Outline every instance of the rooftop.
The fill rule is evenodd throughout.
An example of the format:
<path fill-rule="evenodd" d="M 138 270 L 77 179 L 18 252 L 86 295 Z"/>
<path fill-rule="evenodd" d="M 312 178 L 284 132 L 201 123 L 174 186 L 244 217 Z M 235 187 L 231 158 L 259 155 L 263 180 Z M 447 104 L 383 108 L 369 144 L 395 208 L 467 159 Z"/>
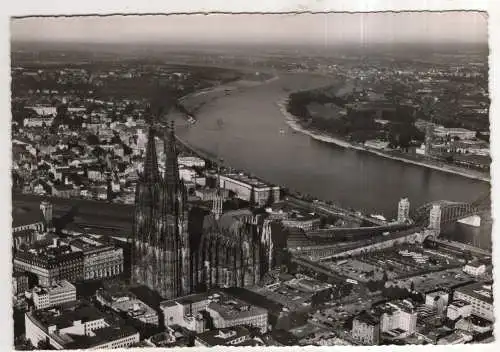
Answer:
<path fill-rule="evenodd" d="M 462 300 L 454 300 L 454 301 L 450 303 L 450 305 L 454 305 L 453 306 L 461 308 L 465 306 L 470 305 L 470 303 Z"/>
<path fill-rule="evenodd" d="M 231 343 L 233 341 L 244 336 L 250 337 L 250 332 L 247 328 L 240 326 L 235 326 L 237 327 L 210 330 L 196 336 L 197 339 L 202 341 L 206 344 L 210 346 L 217 346 L 240 345 Z"/>
<path fill-rule="evenodd" d="M 171 300 L 163 301 L 160 304 L 161 307 L 170 307 L 174 306 L 178 304 L 185 305 L 202 301 L 208 299 L 208 293 L 202 293 L 198 294 L 194 294 L 175 299 Z"/>
<path fill-rule="evenodd" d="M 49 287 L 43 288 L 40 289 L 36 291 L 38 295 L 39 294 L 45 294 L 50 292 L 53 291 L 66 289 L 67 290 L 75 290 L 76 292 L 76 287 L 68 281 L 66 280 L 62 280 Z"/>
<path fill-rule="evenodd" d="M 220 176 L 228 178 L 245 183 L 254 187 L 259 188 L 270 187 L 270 185 L 259 179 L 255 177 L 246 175 L 242 173 L 228 173 L 230 174 L 225 174 Z"/>
<path fill-rule="evenodd" d="M 144 315 L 156 314 L 155 310 L 148 306 L 143 302 L 137 299 L 130 299 L 125 301 L 115 302 L 112 307 L 115 309 L 126 313 L 133 318 L 138 318 Z"/>
<path fill-rule="evenodd" d="M 138 333 L 133 327 L 126 325 L 122 325 L 118 326 L 114 325 L 98 329 L 92 331 L 93 336 L 84 335 L 64 334 L 66 338 L 71 339 L 69 343 L 65 346 L 69 349 L 77 349 L 90 348 L 96 346 L 115 340 Z"/>
<path fill-rule="evenodd" d="M 380 321 L 379 317 L 376 316 L 368 313 L 366 312 L 364 312 L 355 317 L 355 320 L 362 322 L 369 325 L 376 325 L 380 323 Z"/>
<path fill-rule="evenodd" d="M 233 297 L 227 295 L 223 293 L 219 293 L 212 296 L 212 300 L 207 307 L 217 312 L 225 319 L 230 320 L 253 316 L 258 315 L 267 314 L 267 310 L 263 308 L 255 306 L 245 302 Z"/>
<path fill-rule="evenodd" d="M 57 329 L 61 329 L 73 326 L 75 321 L 80 321 L 83 323 L 103 319 L 107 317 L 104 313 L 98 310 L 97 308 L 86 302 L 76 302 L 76 303 L 68 305 L 62 308 L 38 310 L 32 312 L 33 317 L 39 322 L 47 328 L 55 325 Z"/>
<path fill-rule="evenodd" d="M 485 302 L 491 304 L 493 303 L 492 286 L 490 285 L 486 285 L 482 283 L 474 283 L 456 289 L 455 291 L 465 294 L 477 299 Z"/>

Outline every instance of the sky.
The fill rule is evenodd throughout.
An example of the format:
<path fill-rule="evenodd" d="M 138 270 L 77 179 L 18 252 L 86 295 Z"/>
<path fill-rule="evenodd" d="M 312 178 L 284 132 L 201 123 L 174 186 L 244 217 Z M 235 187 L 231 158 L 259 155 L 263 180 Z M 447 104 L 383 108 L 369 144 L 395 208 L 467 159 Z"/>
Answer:
<path fill-rule="evenodd" d="M 305 43 L 331 45 L 350 43 L 375 43 L 398 42 L 441 43 L 454 42 L 487 43 L 487 14 L 478 12 L 457 12 L 345 13 L 278 15 L 190 15 L 144 16 L 74 17 L 46 17 L 11 19 L 11 38 L 15 41 L 48 41 L 95 42 L 103 43 L 158 42 L 180 43 L 184 42 L 215 43 Z"/>

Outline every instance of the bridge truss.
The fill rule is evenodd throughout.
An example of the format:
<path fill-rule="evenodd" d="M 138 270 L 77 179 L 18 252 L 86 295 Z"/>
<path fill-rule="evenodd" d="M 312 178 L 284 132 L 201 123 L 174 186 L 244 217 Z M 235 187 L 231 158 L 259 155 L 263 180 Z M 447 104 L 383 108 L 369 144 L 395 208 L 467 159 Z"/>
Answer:
<path fill-rule="evenodd" d="M 410 216 L 414 223 L 420 226 L 427 226 L 429 222 L 430 211 L 434 205 L 439 205 L 441 209 L 441 224 L 445 225 L 473 215 L 479 215 L 487 213 L 491 211 L 491 202 L 489 193 L 480 197 L 475 201 L 471 203 L 456 202 L 441 200 L 427 203 L 416 209 Z"/>

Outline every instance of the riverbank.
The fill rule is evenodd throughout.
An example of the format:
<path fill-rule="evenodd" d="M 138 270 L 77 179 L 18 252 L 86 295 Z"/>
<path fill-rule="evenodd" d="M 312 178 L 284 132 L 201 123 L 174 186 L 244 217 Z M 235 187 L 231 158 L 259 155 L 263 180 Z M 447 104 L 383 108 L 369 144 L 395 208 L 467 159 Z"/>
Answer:
<path fill-rule="evenodd" d="M 206 97 L 208 96 L 219 93 L 223 95 L 228 95 L 239 89 L 254 87 L 271 83 L 279 79 L 279 76 L 275 75 L 272 77 L 263 81 L 250 81 L 245 79 L 205 88 L 185 95 L 179 98 L 178 102 L 186 111 L 184 114 L 190 124 L 194 124 L 197 122 L 196 115 L 203 106 L 218 98 L 218 96 Z M 202 100 L 198 102 L 193 101 L 198 99 Z M 190 103 L 193 106 L 189 106 Z"/>
<path fill-rule="evenodd" d="M 421 161 L 413 160 L 399 156 L 391 155 L 382 151 L 359 145 L 353 144 L 339 138 L 336 138 L 328 134 L 317 131 L 308 130 L 301 125 L 299 119 L 287 111 L 286 104 L 288 98 L 287 98 L 277 102 L 278 107 L 285 118 L 286 122 L 290 128 L 297 132 L 305 134 L 316 140 L 327 143 L 333 144 L 348 149 L 352 149 L 376 155 L 382 157 L 410 164 L 428 168 L 439 171 L 453 174 L 468 178 L 490 183 L 491 181 L 490 177 L 482 175 L 478 173 L 469 172 L 466 170 L 459 170 L 455 169 L 450 166 L 441 166 Z"/>

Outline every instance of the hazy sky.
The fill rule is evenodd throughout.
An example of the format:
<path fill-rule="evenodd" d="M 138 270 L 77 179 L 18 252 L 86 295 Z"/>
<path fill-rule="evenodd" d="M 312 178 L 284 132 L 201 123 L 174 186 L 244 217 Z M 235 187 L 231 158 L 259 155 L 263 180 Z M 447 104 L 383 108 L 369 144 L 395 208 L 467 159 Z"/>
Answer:
<path fill-rule="evenodd" d="M 349 13 L 282 15 L 207 15 L 137 16 L 38 18 L 12 19 L 11 24 L 12 40 L 34 41 L 120 42 L 215 42 L 271 42 L 328 44 L 345 43 L 376 43 L 393 41 L 404 42 L 472 42 L 487 43 L 487 18 L 485 13 L 471 12 L 452 12 L 434 13 L 426 12 L 407 13 Z"/>

